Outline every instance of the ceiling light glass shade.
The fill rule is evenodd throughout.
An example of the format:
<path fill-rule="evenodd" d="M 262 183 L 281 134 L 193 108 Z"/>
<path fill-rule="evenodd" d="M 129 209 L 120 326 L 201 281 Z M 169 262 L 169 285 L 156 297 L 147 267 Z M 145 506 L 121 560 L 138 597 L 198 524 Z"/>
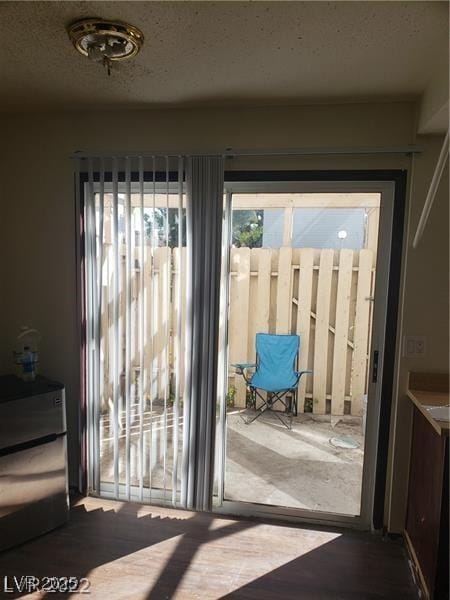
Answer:
<path fill-rule="evenodd" d="M 101 46 L 94 44 L 95 45 L 88 46 L 87 51 L 88 58 L 94 62 L 98 62 L 103 61 L 104 57 L 104 51 Z"/>
<path fill-rule="evenodd" d="M 140 50 L 144 41 L 143 33 L 136 27 L 119 21 L 109 21 L 96 18 L 82 19 L 75 22 L 68 26 L 67 31 L 72 43 L 79 52 L 95 61 L 107 59 L 113 61 L 119 61 L 128 59 L 134 57 Z M 100 59 L 97 57 L 101 53 Z"/>
<path fill-rule="evenodd" d="M 119 40 L 109 38 L 104 51 L 107 56 L 112 59 L 121 56 L 128 51 L 127 46 L 130 43 L 125 40 Z"/>

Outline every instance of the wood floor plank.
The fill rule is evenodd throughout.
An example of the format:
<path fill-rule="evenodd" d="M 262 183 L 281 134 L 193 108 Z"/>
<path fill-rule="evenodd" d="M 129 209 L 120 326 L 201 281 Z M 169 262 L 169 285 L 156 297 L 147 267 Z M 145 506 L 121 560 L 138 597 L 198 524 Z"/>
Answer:
<path fill-rule="evenodd" d="M 241 519 L 90 498 L 75 501 L 68 525 L 16 548 L 0 554 L 0 578 L 2 587 L 6 578 L 23 575 L 88 578 L 91 584 L 89 598 L 103 600 L 228 599 L 348 600 L 411 599 L 416 598 L 402 543 L 383 540 L 376 535 L 331 529 L 280 525 Z M 71 594 L 51 593 L 50 598 L 75 597 Z M 33 599 L 44 598 L 43 594 L 35 593 L 26 596 Z M 17 593 L 4 594 L 10 598 L 20 598 L 23 594 Z"/>

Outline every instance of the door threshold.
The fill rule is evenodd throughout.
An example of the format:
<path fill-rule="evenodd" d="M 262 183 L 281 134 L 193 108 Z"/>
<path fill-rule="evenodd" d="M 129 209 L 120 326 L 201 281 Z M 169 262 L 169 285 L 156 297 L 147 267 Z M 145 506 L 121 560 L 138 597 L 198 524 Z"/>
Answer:
<path fill-rule="evenodd" d="M 215 513 L 230 516 L 255 518 L 263 520 L 280 521 L 296 524 L 302 524 L 324 526 L 328 526 L 365 531 L 370 531 L 370 525 L 360 516 L 345 515 L 294 508 L 283 507 L 246 502 L 224 500 L 220 506 L 214 506 L 212 510 Z"/>

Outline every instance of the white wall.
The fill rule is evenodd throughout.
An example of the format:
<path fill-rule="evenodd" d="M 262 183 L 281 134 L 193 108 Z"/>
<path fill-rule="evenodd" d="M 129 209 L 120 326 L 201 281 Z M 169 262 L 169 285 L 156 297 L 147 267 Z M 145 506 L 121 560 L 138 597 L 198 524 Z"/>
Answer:
<path fill-rule="evenodd" d="M 387 506 L 389 530 L 401 532 L 406 505 L 412 410 L 411 403 L 405 394 L 407 388 L 409 371 L 449 372 L 449 189 L 448 166 L 444 172 L 424 234 L 417 249 L 412 249 L 412 243 L 433 172 L 444 140 L 442 136 L 419 136 L 415 142 L 425 150 L 422 154 L 416 156 L 412 181 L 409 224 L 404 261 L 404 288 L 402 340 L 405 335 L 426 336 L 426 355 L 419 358 L 401 357 L 399 362 L 398 381 L 398 397 L 392 411 L 391 432 L 392 443 L 389 460 Z"/>
<path fill-rule="evenodd" d="M 395 146 L 413 144 L 416 106 L 411 103 L 322 106 L 244 109 L 204 109 L 120 112 L 4 115 L 0 120 L 5 157 L 2 163 L 1 205 L 4 234 L 1 239 L 2 260 L 0 372 L 9 372 L 11 368 L 10 352 L 18 327 L 23 324 L 33 325 L 42 331 L 41 369 L 44 373 L 65 382 L 67 390 L 71 481 L 76 482 L 79 385 L 79 356 L 75 296 L 75 225 L 73 164 L 69 157 L 75 150 L 96 151 L 150 150 L 203 151 L 228 147 L 243 148 L 275 148 L 309 146 Z M 400 156 L 362 156 L 264 160 L 264 168 L 332 169 L 407 168 L 410 159 Z M 423 300 L 423 310 L 428 313 L 421 330 L 429 339 L 429 362 L 432 366 L 434 353 L 441 369 L 447 329 L 436 309 L 436 297 L 442 294 L 443 259 L 439 258 L 439 268 L 427 273 L 427 293 Z M 417 192 L 413 198 L 413 217 L 417 218 L 427 181 L 430 177 L 437 145 L 430 141 L 417 172 Z M 415 277 L 422 274 L 424 263 L 418 258 L 411 260 L 408 269 L 408 294 L 416 291 Z M 428 233 L 431 254 L 443 255 L 442 238 Z M 408 323 L 413 323 L 420 311 L 417 298 L 413 298 L 407 312 Z M 445 210 L 438 206 L 432 217 L 442 230 Z M 228 168 L 251 167 L 251 159 L 240 162 L 234 159 Z M 404 481 L 399 478 L 400 492 L 393 485 L 392 494 L 402 497 Z M 399 421 L 399 452 L 403 445 L 403 423 Z M 396 514 L 401 513 L 401 501 L 395 501 Z M 397 528 L 399 520 L 397 515 L 392 523 Z M 405 392 L 402 379 L 401 396 Z M 404 460 L 398 463 L 404 470 Z M 439 300 L 439 311 L 444 304 Z"/>

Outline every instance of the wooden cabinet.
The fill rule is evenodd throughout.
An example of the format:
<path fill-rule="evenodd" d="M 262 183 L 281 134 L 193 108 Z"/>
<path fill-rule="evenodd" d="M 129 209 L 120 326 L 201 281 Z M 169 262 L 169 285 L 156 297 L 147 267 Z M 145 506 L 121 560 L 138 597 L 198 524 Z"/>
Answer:
<path fill-rule="evenodd" d="M 413 401 L 414 407 L 408 499 L 405 535 L 410 553 L 412 557 L 418 580 L 427 599 L 449 600 L 449 498 L 449 447 L 448 424 L 431 421 L 425 407 L 441 401 L 441 405 L 448 401 L 448 392 L 445 401 L 445 393 L 411 390 L 407 393 Z"/>

